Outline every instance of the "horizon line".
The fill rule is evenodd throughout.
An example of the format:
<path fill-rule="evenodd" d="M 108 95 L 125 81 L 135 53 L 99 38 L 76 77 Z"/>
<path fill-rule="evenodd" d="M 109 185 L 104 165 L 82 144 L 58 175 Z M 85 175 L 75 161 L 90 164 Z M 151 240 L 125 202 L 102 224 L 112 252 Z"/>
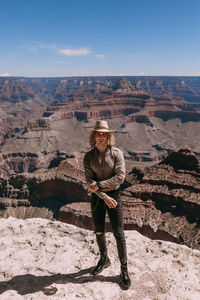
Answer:
<path fill-rule="evenodd" d="M 9 79 L 14 78 L 50 78 L 79 78 L 102 77 L 102 78 L 109 77 L 121 77 L 119 78 L 128 77 L 200 77 L 200 75 L 79 75 L 55 76 L 22 76 L 18 75 L 8 76 L 4 76 L 0 75 L 0 78 L 5 78 Z"/>

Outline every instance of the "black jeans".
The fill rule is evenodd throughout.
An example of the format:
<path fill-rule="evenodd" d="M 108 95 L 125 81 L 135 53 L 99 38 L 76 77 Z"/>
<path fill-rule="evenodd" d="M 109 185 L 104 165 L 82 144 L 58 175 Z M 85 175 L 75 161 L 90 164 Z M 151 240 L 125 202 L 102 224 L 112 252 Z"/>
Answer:
<path fill-rule="evenodd" d="M 119 258 L 122 265 L 127 264 L 127 260 L 126 243 L 124 234 L 123 211 L 123 209 L 119 190 L 116 191 L 112 191 L 106 192 L 110 197 L 114 198 L 117 202 L 117 206 L 114 208 L 110 208 L 106 205 L 104 201 L 95 194 L 94 193 L 92 194 L 91 207 L 92 215 L 96 234 L 97 233 L 105 233 L 105 220 L 106 210 L 108 213 L 113 233 L 116 240 Z"/>

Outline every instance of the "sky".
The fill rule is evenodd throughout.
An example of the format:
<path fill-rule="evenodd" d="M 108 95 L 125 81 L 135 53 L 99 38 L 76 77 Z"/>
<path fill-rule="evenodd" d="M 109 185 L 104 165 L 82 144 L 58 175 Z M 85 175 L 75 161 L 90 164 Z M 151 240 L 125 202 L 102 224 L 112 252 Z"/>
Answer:
<path fill-rule="evenodd" d="M 200 0 L 194 0 L 59 0 L 0 0 L 0 76 L 52 77 L 75 76 L 141 76 L 145 75 L 162 76 L 200 76 Z"/>

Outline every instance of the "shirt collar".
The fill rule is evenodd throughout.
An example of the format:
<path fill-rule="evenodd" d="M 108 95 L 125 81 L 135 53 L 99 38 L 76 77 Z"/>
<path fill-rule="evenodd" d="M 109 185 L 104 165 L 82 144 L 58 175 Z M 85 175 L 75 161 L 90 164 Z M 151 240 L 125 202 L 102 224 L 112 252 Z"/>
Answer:
<path fill-rule="evenodd" d="M 109 155 L 111 151 L 111 148 L 108 146 L 105 153 L 105 156 Z M 96 154 L 99 155 L 99 152 L 96 146 L 95 148 Z"/>

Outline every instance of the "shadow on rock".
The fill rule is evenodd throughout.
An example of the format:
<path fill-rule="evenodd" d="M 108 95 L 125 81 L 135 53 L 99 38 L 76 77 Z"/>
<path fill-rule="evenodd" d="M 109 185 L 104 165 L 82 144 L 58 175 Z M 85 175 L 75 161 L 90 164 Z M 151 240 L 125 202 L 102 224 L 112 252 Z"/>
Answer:
<path fill-rule="evenodd" d="M 81 284 L 93 281 L 108 282 L 118 284 L 122 289 L 119 275 L 115 276 L 106 276 L 100 275 L 94 276 L 89 274 L 93 268 L 91 267 L 86 269 L 80 270 L 79 272 L 66 274 L 56 274 L 49 276 L 37 276 L 30 274 L 20 275 L 15 277 L 8 281 L 0 282 L 0 294 L 1 294 L 9 290 L 16 290 L 20 295 L 24 295 L 41 291 L 46 295 L 54 295 L 57 291 L 57 287 L 50 287 L 50 285 L 54 283 L 59 284 L 66 284 L 68 283 Z"/>

